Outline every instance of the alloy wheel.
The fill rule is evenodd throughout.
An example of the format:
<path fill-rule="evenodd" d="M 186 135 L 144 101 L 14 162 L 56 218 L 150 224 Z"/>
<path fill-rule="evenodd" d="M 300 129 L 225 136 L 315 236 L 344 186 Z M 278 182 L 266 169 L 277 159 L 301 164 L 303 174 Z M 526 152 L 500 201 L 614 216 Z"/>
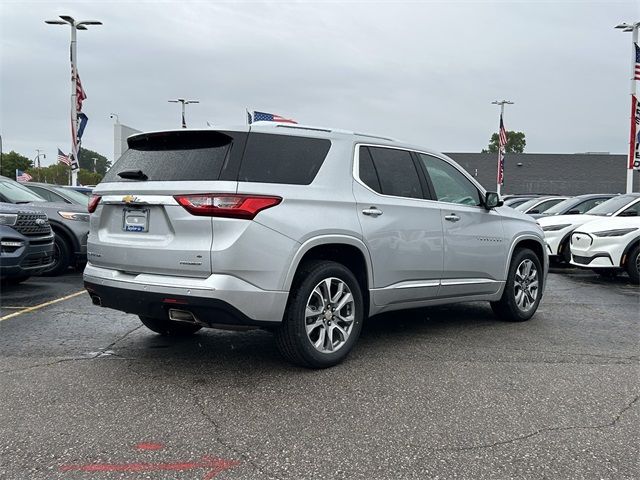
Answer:
<path fill-rule="evenodd" d="M 351 291 L 346 283 L 339 278 L 331 277 L 323 280 L 317 284 L 308 298 L 305 311 L 305 328 L 308 339 L 317 351 L 324 353 L 333 353 L 345 345 L 351 333 L 355 318 L 355 302 Z"/>
<path fill-rule="evenodd" d="M 532 260 L 528 259 L 524 259 L 518 266 L 515 273 L 514 288 L 515 301 L 519 309 L 524 312 L 531 310 L 535 303 L 538 296 L 539 286 L 538 270 Z"/>

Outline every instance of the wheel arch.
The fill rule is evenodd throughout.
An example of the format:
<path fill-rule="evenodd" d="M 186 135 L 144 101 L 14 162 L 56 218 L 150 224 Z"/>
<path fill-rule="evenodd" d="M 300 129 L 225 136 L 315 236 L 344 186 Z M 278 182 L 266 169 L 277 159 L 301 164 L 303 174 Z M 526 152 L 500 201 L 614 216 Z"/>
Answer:
<path fill-rule="evenodd" d="M 639 245 L 640 245 L 640 237 L 637 237 L 629 243 L 625 248 L 620 258 L 620 267 L 626 267 L 626 264 L 628 260 L 628 256 L 631 251 Z"/>
<path fill-rule="evenodd" d="M 295 276 L 304 261 L 323 259 L 335 261 L 344 265 L 351 270 L 359 282 L 365 302 L 365 312 L 369 307 L 369 289 L 373 282 L 373 273 L 370 255 L 365 244 L 357 238 L 344 235 L 327 235 L 313 238 L 302 244 L 294 256 L 285 279 L 284 290 L 290 291 Z"/>
<path fill-rule="evenodd" d="M 63 224 L 59 222 L 50 220 L 50 224 L 52 229 L 55 234 L 60 236 L 65 239 L 65 240 L 71 248 L 70 255 L 74 256 L 76 252 L 80 250 L 80 246 L 78 241 L 76 237 L 73 233 L 68 227 Z"/>
<path fill-rule="evenodd" d="M 534 235 L 522 235 L 517 237 L 512 244 L 509 252 L 508 261 L 506 265 L 505 276 L 505 280 L 508 276 L 509 270 L 514 253 L 519 248 L 527 248 L 533 251 L 539 259 L 545 274 L 542 275 L 543 287 L 546 280 L 547 266 L 548 265 L 547 258 L 545 254 L 545 245 L 542 239 Z"/>

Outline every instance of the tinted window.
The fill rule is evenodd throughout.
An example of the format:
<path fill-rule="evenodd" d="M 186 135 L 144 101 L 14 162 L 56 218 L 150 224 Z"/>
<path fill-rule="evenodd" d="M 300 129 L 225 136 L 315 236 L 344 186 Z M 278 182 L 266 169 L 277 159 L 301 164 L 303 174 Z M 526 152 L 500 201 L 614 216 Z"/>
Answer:
<path fill-rule="evenodd" d="M 596 198 L 594 199 L 587 200 L 571 208 L 571 211 L 576 211 L 581 214 L 582 214 L 607 200 L 606 198 Z"/>
<path fill-rule="evenodd" d="M 140 181 L 120 178 L 117 174 L 125 170 L 140 170 L 147 176 L 149 181 L 179 181 L 218 180 L 226 160 L 235 143 L 240 143 L 234 150 L 242 152 L 242 134 L 218 132 L 214 131 L 186 131 L 184 132 L 168 132 L 148 134 L 135 137 L 129 141 L 129 148 L 117 161 L 105 176 L 103 182 Z"/>
<path fill-rule="evenodd" d="M 550 200 L 543 201 L 539 204 L 534 207 L 529 213 L 541 213 L 545 212 L 550 208 L 559 203 L 563 201 L 563 199 L 548 199 Z"/>
<path fill-rule="evenodd" d="M 56 196 L 47 190 L 43 188 L 36 186 L 27 186 L 30 190 L 43 198 L 48 201 L 53 202 L 57 202 L 61 200 Z"/>
<path fill-rule="evenodd" d="M 481 205 L 480 196 L 479 192 L 475 185 L 459 171 L 449 163 L 430 155 L 420 154 L 420 158 L 426 168 L 434 188 L 437 200 L 440 201 L 468 205 L 477 206 Z"/>
<path fill-rule="evenodd" d="M 362 182 L 378 193 L 382 193 L 377 173 L 375 169 L 371 155 L 367 147 L 360 147 L 359 154 L 359 177 Z"/>
<path fill-rule="evenodd" d="M 308 185 L 312 182 L 322 165 L 331 145 L 331 141 L 324 139 L 257 133 L 250 133 L 238 177 L 239 181 L 269 183 Z"/>
<path fill-rule="evenodd" d="M 388 195 L 413 198 L 423 198 L 423 194 L 418 174 L 411 155 L 408 151 L 385 148 L 372 147 L 369 148 L 380 183 L 382 193 Z"/>
<path fill-rule="evenodd" d="M 621 216 L 640 216 L 640 202 L 636 202 L 636 203 L 629 207 L 619 214 Z"/>
<path fill-rule="evenodd" d="M 89 198 L 88 196 L 74 190 L 62 187 L 53 186 L 52 189 L 56 191 L 61 197 L 65 197 L 65 201 L 77 204 L 86 206 L 88 204 Z"/>

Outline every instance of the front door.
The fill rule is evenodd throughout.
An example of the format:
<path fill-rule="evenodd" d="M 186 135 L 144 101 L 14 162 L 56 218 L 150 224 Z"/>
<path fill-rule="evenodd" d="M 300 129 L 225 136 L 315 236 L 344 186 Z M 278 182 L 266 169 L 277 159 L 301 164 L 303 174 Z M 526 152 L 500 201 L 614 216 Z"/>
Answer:
<path fill-rule="evenodd" d="M 424 154 L 418 155 L 428 175 L 438 202 L 443 225 L 444 257 L 443 273 L 439 297 L 496 293 L 499 289 L 505 275 L 507 249 L 501 217 L 497 212 L 483 208 L 480 192 L 471 180 L 451 163 L 443 159 Z"/>

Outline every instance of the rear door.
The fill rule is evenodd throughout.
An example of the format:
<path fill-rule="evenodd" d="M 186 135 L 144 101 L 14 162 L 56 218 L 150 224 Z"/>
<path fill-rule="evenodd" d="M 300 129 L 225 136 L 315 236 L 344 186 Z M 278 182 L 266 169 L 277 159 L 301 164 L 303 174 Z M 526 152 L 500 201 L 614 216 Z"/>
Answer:
<path fill-rule="evenodd" d="M 437 295 L 443 260 L 442 237 L 442 227 L 438 203 L 427 199 L 426 186 L 413 156 L 409 151 L 379 146 L 359 146 L 356 154 L 354 192 L 364 241 L 368 248 L 372 259 L 374 283 L 373 300 L 376 305 L 416 301 L 432 298 Z"/>
<path fill-rule="evenodd" d="M 493 293 L 499 289 L 504 276 L 507 255 L 501 216 L 495 210 L 486 210 L 482 205 L 480 191 L 463 173 L 451 163 L 431 155 L 420 153 L 418 156 L 430 180 L 435 197 L 438 202 L 443 227 L 444 247 L 444 266 L 439 296 L 443 297 Z"/>
<path fill-rule="evenodd" d="M 88 259 L 91 264 L 132 273 L 149 273 L 182 276 L 208 277 L 212 272 L 211 250 L 212 246 L 214 222 L 212 217 L 192 215 L 176 201 L 175 195 L 201 193 L 235 193 L 237 188 L 237 171 L 246 140 L 246 132 L 194 131 L 190 130 L 137 135 L 129 139 L 129 148 L 109 171 L 94 193 L 101 196 L 97 209 L 91 216 L 91 227 L 88 242 Z"/>

